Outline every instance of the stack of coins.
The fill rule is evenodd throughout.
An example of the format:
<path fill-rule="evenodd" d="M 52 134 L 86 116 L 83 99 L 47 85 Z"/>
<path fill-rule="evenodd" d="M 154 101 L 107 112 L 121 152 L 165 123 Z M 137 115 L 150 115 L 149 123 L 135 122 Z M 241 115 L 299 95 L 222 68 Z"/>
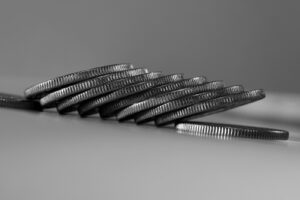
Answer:
<path fill-rule="evenodd" d="M 288 139 L 288 132 L 284 131 L 263 128 L 240 126 L 221 124 L 199 124 L 187 121 L 192 118 L 204 117 L 218 112 L 222 112 L 263 99 L 265 96 L 264 90 L 255 90 L 245 91 L 243 86 L 237 85 L 227 87 L 220 81 L 208 81 L 205 76 L 200 76 L 192 78 L 184 78 L 183 74 L 176 74 L 166 75 L 160 72 L 150 72 L 148 69 L 136 67 L 134 65 L 126 63 L 121 63 L 98 67 L 57 77 L 32 86 L 25 90 L 25 98 L 19 97 L 9 97 L 3 94 L 0 103 L 1 106 L 20 108 L 39 110 L 55 107 L 60 114 L 65 114 L 69 112 L 77 111 L 81 117 L 99 113 L 101 118 L 115 117 L 119 121 L 124 121 L 133 119 L 138 124 L 142 124 L 153 121 L 156 126 L 174 125 L 180 131 L 185 133 L 189 131 L 189 135 L 199 135 L 203 134 L 258 138 L 269 139 Z"/>

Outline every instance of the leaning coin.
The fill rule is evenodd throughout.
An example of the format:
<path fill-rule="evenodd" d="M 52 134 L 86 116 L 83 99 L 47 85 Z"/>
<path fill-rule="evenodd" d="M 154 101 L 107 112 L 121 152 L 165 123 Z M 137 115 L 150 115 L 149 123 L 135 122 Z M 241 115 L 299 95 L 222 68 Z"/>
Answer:
<path fill-rule="evenodd" d="M 153 97 L 163 93 L 169 92 L 183 88 L 188 87 L 198 86 L 203 84 L 206 82 L 206 78 L 202 76 L 200 77 L 196 77 L 182 80 L 176 79 L 170 83 L 149 89 L 149 90 L 136 94 L 130 96 L 108 104 L 105 106 L 100 108 L 99 113 L 102 118 L 106 118 L 111 117 L 115 115 L 121 110 L 135 103 L 137 103 L 147 99 L 151 97 Z"/>
<path fill-rule="evenodd" d="M 5 93 L 0 93 L 0 107 L 14 108 L 18 109 L 33 110 L 38 111 L 42 111 L 42 108 L 38 101 L 32 100 L 28 100 L 23 97 L 18 95 L 14 95 Z"/>
<path fill-rule="evenodd" d="M 230 86 L 220 89 L 221 93 L 222 91 L 222 96 L 230 95 L 234 94 L 238 94 L 244 92 L 244 87 L 241 85 L 233 85 L 235 86 Z"/>
<path fill-rule="evenodd" d="M 227 101 L 221 101 L 222 105 L 220 109 L 215 112 L 222 112 L 231 109 L 248 104 L 262 99 L 265 98 L 265 94 L 263 90 L 252 90 L 250 91 L 245 92 L 235 95 L 231 95 L 225 96 L 228 98 Z"/>
<path fill-rule="evenodd" d="M 95 98 L 114 91 L 129 85 L 135 84 L 141 82 L 147 81 L 148 80 L 155 79 L 162 76 L 163 75 L 159 72 L 153 72 L 149 73 L 126 78 L 114 81 L 91 89 L 76 95 L 70 98 L 68 98 L 58 103 L 57 107 L 58 113 L 63 114 L 69 112 L 74 111 L 78 108 L 79 104 L 84 102 L 93 98 Z"/>
<path fill-rule="evenodd" d="M 54 107 L 56 103 L 57 102 L 70 96 L 72 96 L 98 86 L 100 86 L 108 82 L 113 81 L 119 79 L 130 77 L 147 73 L 149 73 L 150 72 L 146 69 L 133 69 L 129 70 L 126 70 L 113 73 L 107 75 L 101 76 L 81 82 L 75 84 L 56 91 L 49 94 L 40 99 L 40 102 L 43 107 L 46 108 Z"/>
<path fill-rule="evenodd" d="M 185 97 L 168 102 L 152 109 L 142 112 L 135 117 L 135 123 L 140 124 L 148 122 L 154 120 L 154 118 L 172 111 L 178 110 L 185 107 L 198 103 L 212 99 L 222 96 L 227 95 L 236 94 L 240 93 L 244 91 L 243 87 L 239 85 L 235 86 L 232 86 L 217 90 L 201 93 Z"/>
<path fill-rule="evenodd" d="M 112 93 L 105 96 L 94 99 L 83 104 L 78 108 L 79 113 L 82 117 L 88 115 L 93 114 L 97 112 L 99 107 L 100 107 L 111 102 L 115 102 L 122 98 L 127 97 L 131 95 L 138 95 L 142 92 L 154 87 L 172 82 L 172 81 L 177 80 L 183 79 L 183 75 L 181 74 L 174 74 L 172 75 L 168 75 L 160 77 L 154 80 L 150 80 L 146 82 L 134 85 L 129 86 L 116 91 Z"/>
<path fill-rule="evenodd" d="M 127 120 L 135 116 L 139 113 L 143 111 L 145 111 L 158 106 L 169 101 L 180 98 L 186 96 L 206 91 L 209 91 L 215 89 L 219 89 L 223 87 L 224 86 L 222 82 L 209 82 L 211 83 L 206 83 L 206 84 L 191 88 L 185 88 L 162 94 L 157 96 L 132 105 L 119 112 L 117 115 L 117 120 L 122 121 Z"/>
<path fill-rule="evenodd" d="M 41 83 L 35 85 L 25 90 L 25 97 L 28 98 L 39 98 L 44 96 L 50 92 L 62 88 L 62 87 L 92 78 L 103 75 L 108 74 L 113 72 L 126 70 L 135 68 L 130 64 L 124 63 L 120 64 L 115 64 L 99 67 L 94 68 L 65 75 L 54 78 Z"/>
<path fill-rule="evenodd" d="M 110 103 L 108 102 L 114 101 L 119 98 L 123 98 L 125 96 L 138 93 L 148 89 L 155 86 L 155 83 L 153 82 L 142 82 L 144 83 L 140 83 L 123 88 L 105 96 L 94 99 L 86 102 L 82 104 L 78 107 L 78 111 L 81 117 L 84 117 L 88 115 L 94 114 L 98 112 L 98 108 L 106 103 Z"/>
<path fill-rule="evenodd" d="M 165 114 L 160 116 L 155 119 L 155 123 L 157 126 L 161 126 L 173 123 L 180 121 L 184 119 L 188 119 L 197 117 L 201 117 L 230 109 L 243 105 L 253 102 L 257 101 L 265 97 L 264 91 L 260 90 L 253 90 L 251 91 L 243 92 L 239 94 L 236 94 L 222 97 L 200 103 L 195 104 L 179 110 Z"/>
<path fill-rule="evenodd" d="M 234 125 L 228 124 L 210 123 L 202 122 L 192 122 L 186 121 L 188 122 L 181 122 L 176 125 L 176 128 L 180 134 L 199 136 L 209 136 L 232 137 L 239 137 L 257 139 L 281 140 L 287 140 L 289 137 L 289 132 L 287 131 L 275 129 L 259 127 L 247 126 Z"/>

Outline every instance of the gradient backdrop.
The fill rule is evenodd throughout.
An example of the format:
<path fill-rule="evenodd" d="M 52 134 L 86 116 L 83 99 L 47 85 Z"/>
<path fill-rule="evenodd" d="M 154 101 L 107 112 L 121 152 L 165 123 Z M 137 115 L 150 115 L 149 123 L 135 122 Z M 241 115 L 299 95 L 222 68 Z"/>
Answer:
<path fill-rule="evenodd" d="M 0 0 L 0 75 L 40 77 L 41 80 L 65 73 L 83 69 L 87 67 L 122 62 L 130 62 L 167 73 L 184 72 L 186 76 L 205 75 L 211 80 L 223 80 L 228 84 L 240 83 L 245 85 L 247 89 L 256 88 L 262 88 L 273 91 L 300 92 L 298 84 L 300 57 L 300 22 L 299 1 L 265 0 L 244 1 L 240 0 L 204 0 L 174 1 L 154 0 L 148 1 L 136 0 L 104 1 L 94 0 L 90 1 L 64 0 Z"/>

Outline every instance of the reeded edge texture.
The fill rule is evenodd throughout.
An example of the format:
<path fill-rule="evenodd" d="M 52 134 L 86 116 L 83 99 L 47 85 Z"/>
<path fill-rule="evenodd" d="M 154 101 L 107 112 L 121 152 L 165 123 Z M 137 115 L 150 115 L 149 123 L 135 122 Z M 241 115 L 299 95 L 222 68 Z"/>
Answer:
<path fill-rule="evenodd" d="M 214 90 L 207 92 L 198 93 L 190 95 L 174 100 L 165 103 L 159 106 L 140 113 L 136 115 L 134 119 L 137 124 L 141 124 L 154 120 L 156 116 L 157 117 L 164 114 L 181 109 L 182 108 L 198 103 L 216 98 L 225 95 L 236 94 L 240 93 L 244 91 L 244 88 L 241 86 L 232 86 L 224 88 L 215 90 Z"/>
<path fill-rule="evenodd" d="M 200 136 L 204 136 L 211 135 L 209 136 L 230 137 L 236 137 L 256 139 L 280 140 L 288 140 L 289 136 L 289 132 L 284 130 L 274 129 L 261 127 L 247 126 L 227 124 L 218 123 L 196 122 L 192 122 L 186 121 L 188 122 L 180 122 L 176 124 L 176 128 L 179 132 L 178 133 L 187 135 Z"/>
<path fill-rule="evenodd" d="M 0 94 L 0 107 L 5 107 L 34 110 L 40 110 L 56 106 L 59 113 L 63 114 L 67 112 L 78 110 L 81 117 L 99 112 L 101 117 L 115 115 L 120 122 L 134 117 L 136 124 L 139 124 L 154 120 L 157 126 L 163 126 L 171 123 L 175 123 L 177 130 L 184 134 L 193 135 L 208 135 L 226 137 L 241 137 L 263 139 L 287 140 L 289 136 L 289 132 L 282 130 L 258 127 L 215 123 L 193 122 L 185 121 L 188 119 L 204 116 L 228 110 L 240 106 L 257 101 L 265 97 L 265 93 L 261 90 L 244 91 L 242 86 L 233 86 L 224 88 L 224 84 L 218 81 L 208 82 L 206 77 L 202 76 L 184 80 L 182 74 L 175 74 L 163 76 L 160 72 L 150 72 L 146 69 L 134 69 L 133 65 L 126 63 L 120 63 L 98 67 L 57 77 L 35 85 L 25 90 L 25 98 L 16 95 Z M 35 101 L 35 99 L 40 99 L 40 101 Z"/>
<path fill-rule="evenodd" d="M 127 89 L 124 89 L 118 90 L 112 93 L 105 96 L 94 99 L 90 101 L 88 101 L 82 104 L 78 107 L 78 112 L 81 117 L 84 117 L 88 115 L 94 114 L 98 112 L 98 107 L 102 106 L 107 103 L 117 100 L 118 98 L 122 98 L 128 95 L 138 93 L 150 88 L 154 87 L 156 85 L 152 82 L 145 82 L 143 83 L 139 83 L 126 88 Z"/>
<path fill-rule="evenodd" d="M 117 120 L 122 121 L 127 120 L 133 117 L 139 113 L 160 105 L 166 102 L 186 96 L 194 94 L 201 92 L 208 91 L 221 88 L 224 86 L 222 82 L 211 82 L 200 86 L 191 88 L 185 88 L 158 95 L 158 96 L 154 97 L 132 105 L 119 112 L 117 115 Z"/>
<path fill-rule="evenodd" d="M 198 86 L 203 84 L 206 83 L 206 77 L 202 76 L 200 77 L 196 77 L 188 79 L 181 80 L 177 80 L 173 82 L 169 83 L 156 87 L 150 89 L 146 91 L 142 92 L 138 94 L 132 95 L 126 98 L 120 99 L 118 101 L 110 103 L 105 106 L 100 108 L 99 113 L 102 118 L 106 118 L 111 117 L 115 115 L 123 109 L 135 103 L 137 103 L 166 92 L 169 92 L 183 88 L 190 87 Z"/>
<path fill-rule="evenodd" d="M 180 120 L 189 119 L 197 117 L 201 117 L 228 110 L 243 105 L 254 102 L 260 100 L 265 97 L 265 93 L 261 90 L 251 90 L 253 91 L 248 91 L 237 94 L 226 96 L 196 104 L 187 107 L 179 110 L 162 115 L 155 119 L 155 123 L 157 126 L 161 126 L 169 124 L 174 123 Z"/>
<path fill-rule="evenodd" d="M 112 93 L 105 96 L 94 99 L 83 104 L 79 106 L 78 110 L 79 114 L 83 117 L 87 115 L 94 114 L 99 111 L 98 107 L 100 107 L 111 102 L 113 102 L 128 96 L 133 95 L 137 95 L 142 92 L 150 89 L 157 86 L 166 84 L 176 80 L 184 79 L 182 74 L 174 74 L 172 75 L 168 75 L 156 78 L 157 79 L 147 81 L 143 83 L 138 84 L 129 86 L 118 90 Z"/>
<path fill-rule="evenodd" d="M 111 73 L 118 71 L 129 70 L 127 69 L 132 69 L 134 68 L 132 64 L 126 63 L 122 63 L 118 64 L 115 64 L 98 67 L 92 68 L 87 70 L 76 72 L 69 74 L 57 77 L 40 83 L 34 85 L 28 88 L 24 91 L 25 97 L 29 99 L 33 99 L 40 98 L 44 96 L 48 93 L 54 90 L 59 89 L 65 86 L 89 79 L 94 77 L 103 75 Z"/>
<path fill-rule="evenodd" d="M 95 87 L 91 89 L 76 95 L 70 98 L 68 98 L 58 104 L 56 108 L 59 113 L 62 114 L 76 110 L 80 104 L 91 99 L 101 96 L 119 89 L 126 86 L 153 79 L 155 79 L 162 76 L 161 72 L 151 72 L 149 73 L 135 76 L 122 79 L 111 82 L 108 83 L 98 87 Z"/>
<path fill-rule="evenodd" d="M 40 103 L 43 107 L 47 108 L 54 107 L 57 105 L 55 103 L 70 96 L 75 95 L 79 93 L 104 84 L 108 82 L 114 81 L 120 79 L 126 78 L 143 74 L 148 73 L 149 73 L 149 69 L 143 69 L 137 68 L 139 69 L 133 69 L 116 72 L 106 75 L 101 76 L 77 83 L 67 87 L 58 90 L 54 92 L 48 94 L 42 98 L 40 99 Z"/>

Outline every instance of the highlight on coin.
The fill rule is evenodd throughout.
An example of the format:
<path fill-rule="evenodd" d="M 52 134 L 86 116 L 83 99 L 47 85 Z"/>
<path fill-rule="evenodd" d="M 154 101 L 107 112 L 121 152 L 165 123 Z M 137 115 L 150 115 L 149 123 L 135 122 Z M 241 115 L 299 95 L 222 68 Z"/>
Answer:
<path fill-rule="evenodd" d="M 198 136 L 208 136 L 231 137 L 235 137 L 246 138 L 257 139 L 280 140 L 288 140 L 289 136 L 289 132 L 284 130 L 274 129 L 261 127 L 247 126 L 227 124 L 215 123 L 201 122 L 197 122 L 187 121 L 185 122 L 180 122 L 176 124 L 176 128 L 180 134 Z"/>
<path fill-rule="evenodd" d="M 143 124 L 147 122 L 153 121 L 157 127 L 171 125 L 183 134 L 200 136 L 204 135 L 228 137 L 240 137 L 264 139 L 277 140 L 287 140 L 290 134 L 286 131 L 268 128 L 235 125 L 215 123 L 193 122 L 189 122 L 188 120 L 226 111 L 231 109 L 261 100 L 265 97 L 265 93 L 262 89 L 250 90 L 245 90 L 242 85 L 227 86 L 221 81 L 208 80 L 205 76 L 201 75 L 195 77 L 187 78 L 182 74 L 164 74 L 161 72 L 151 72 L 148 68 L 138 67 L 130 63 L 120 63 L 107 65 L 100 67 L 96 67 L 56 77 L 34 85 L 28 88 L 24 92 L 24 96 L 20 96 L 0 93 L 0 107 L 6 107 L 31 110 L 39 110 L 56 107 L 59 114 L 66 114 L 75 110 L 82 117 L 94 114 L 99 112 L 101 118 L 115 117 L 116 120 L 121 121 L 134 119 L 136 124 Z"/>

